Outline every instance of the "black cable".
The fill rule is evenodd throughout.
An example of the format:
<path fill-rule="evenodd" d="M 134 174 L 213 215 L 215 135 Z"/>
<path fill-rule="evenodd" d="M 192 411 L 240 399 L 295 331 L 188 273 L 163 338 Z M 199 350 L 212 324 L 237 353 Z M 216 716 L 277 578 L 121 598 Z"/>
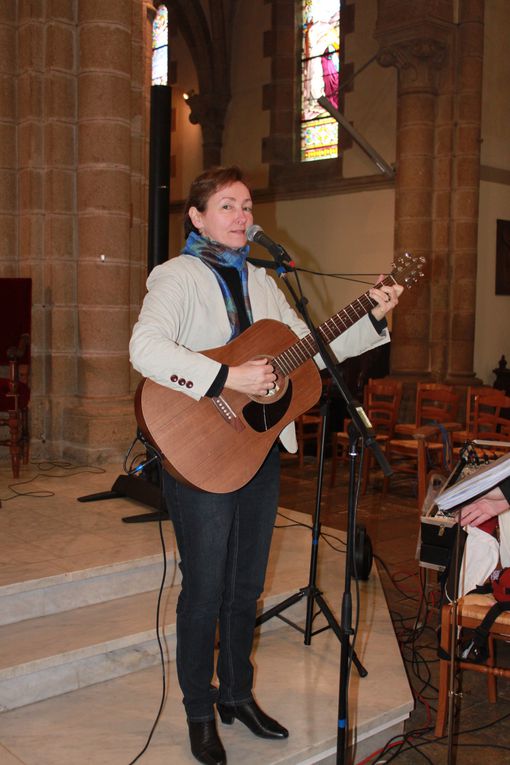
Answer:
<path fill-rule="evenodd" d="M 399 749 L 391 754 L 390 758 L 386 760 L 386 764 L 397 758 L 399 754 L 407 752 L 411 749 L 415 749 L 420 754 L 418 747 L 426 746 L 436 744 L 444 746 L 447 735 L 429 740 L 427 740 L 420 744 L 412 744 L 408 739 L 414 736 L 422 734 L 424 730 L 432 731 L 431 727 L 427 729 L 421 728 L 409 731 L 405 733 Z M 473 728 L 460 731 L 454 735 L 458 738 L 462 736 L 480 732 L 504 721 L 510 717 L 510 712 L 499 718 L 483 725 Z M 393 743 L 401 737 L 398 735 L 393 737 L 386 743 L 384 748 L 375 755 L 371 765 L 373 765 L 382 758 L 387 756 L 386 753 L 391 748 Z M 477 744 L 465 744 L 457 741 L 456 747 L 478 747 L 499 748 L 510 751 L 510 747 L 506 747 L 502 745 L 494 745 L 489 743 Z M 402 749 L 403 744 L 408 744 L 408 748 Z"/>
<path fill-rule="evenodd" d="M 294 526 L 297 527 L 302 527 L 310 530 L 312 529 L 312 525 L 307 524 L 303 522 L 297 521 L 285 515 L 278 508 L 277 515 L 289 521 L 289 524 L 279 526 L 275 525 L 274 528 L 286 528 Z"/>
<path fill-rule="evenodd" d="M 26 492 L 17 490 L 17 487 L 27 485 L 35 481 L 40 478 L 64 478 L 73 477 L 84 473 L 101 474 L 107 472 L 102 468 L 83 465 L 75 465 L 72 463 L 62 461 L 48 462 L 39 463 L 33 462 L 30 464 L 35 465 L 38 471 L 32 478 L 14 483 L 8 484 L 7 488 L 14 493 L 10 496 L 0 498 L 0 502 L 6 502 L 21 497 L 47 498 L 55 496 L 55 492 L 43 489 L 30 491 Z M 51 474 L 50 471 L 56 469 L 74 471 L 61 475 Z"/>
<path fill-rule="evenodd" d="M 374 554 L 374 559 L 378 561 L 382 566 L 387 575 L 397 591 L 404 596 L 405 599 L 413 600 L 417 600 L 417 598 L 408 594 L 403 590 L 399 588 L 388 567 L 384 561 L 378 555 Z"/>
<path fill-rule="evenodd" d="M 166 674 L 163 644 L 160 632 L 160 621 L 161 605 L 164 587 L 167 571 L 167 562 L 166 549 L 163 531 L 161 513 L 158 519 L 158 526 L 162 549 L 163 565 L 163 571 L 157 600 L 156 615 L 156 635 L 160 656 L 162 675 L 162 687 L 160 704 L 154 721 L 145 743 L 143 747 L 133 760 L 129 761 L 128 765 L 134 765 L 147 750 L 151 741 L 162 713 L 166 697 Z M 162 466 L 160 456 L 147 442 L 146 448 L 153 451 L 157 457 L 156 462 L 158 468 L 162 498 L 163 500 L 163 485 Z"/>

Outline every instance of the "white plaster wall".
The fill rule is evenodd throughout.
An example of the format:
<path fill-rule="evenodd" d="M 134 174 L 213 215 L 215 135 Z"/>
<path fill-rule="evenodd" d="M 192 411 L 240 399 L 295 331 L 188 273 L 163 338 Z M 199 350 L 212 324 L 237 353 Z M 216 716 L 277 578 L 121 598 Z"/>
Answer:
<path fill-rule="evenodd" d="M 372 61 L 365 69 L 355 76 L 352 91 L 346 90 L 345 97 L 345 116 L 353 126 L 389 165 L 395 163 L 396 139 L 397 70 L 393 67 L 383 68 L 376 61 Z M 377 19 L 377 6 L 374 0 L 356 3 L 354 31 L 346 36 L 345 53 L 345 62 L 353 64 L 355 74 L 377 53 L 379 46 L 373 36 Z M 347 177 L 370 175 L 379 172 L 371 159 L 354 141 L 352 145 L 345 153 L 343 160 L 343 175 Z"/>
<path fill-rule="evenodd" d="M 311 313 L 314 319 L 319 322 L 327 318 L 366 291 L 381 272 L 387 273 L 391 268 L 393 244 L 394 194 L 391 190 L 368 192 L 257 205 L 254 218 L 272 238 L 281 243 L 295 259 L 298 266 L 325 273 L 359 273 L 367 275 L 352 277 L 367 283 L 359 283 L 328 277 L 322 277 L 303 274 L 301 280 L 305 293 L 309 299 Z M 265 257 L 264 250 L 254 244 L 252 254 L 257 257 Z"/>
<path fill-rule="evenodd" d="M 496 223 L 498 219 L 510 220 L 510 103 L 508 85 L 510 78 L 510 59 L 507 54 L 508 38 L 510 30 L 510 2 L 506 0 L 486 0 L 485 13 L 484 65 L 483 82 L 481 163 L 483 180 L 480 185 L 475 346 L 474 351 L 474 372 L 486 383 L 492 385 L 496 379 L 492 371 L 503 353 L 510 363 L 510 296 L 495 295 L 496 233 Z"/>
<path fill-rule="evenodd" d="M 202 132 L 200 126 L 191 124 L 189 120 L 190 110 L 182 95 L 191 91 L 199 92 L 197 73 L 187 45 L 180 35 L 172 35 L 170 39 L 171 59 L 177 62 L 177 80 L 172 87 L 172 108 L 175 112 L 175 129 L 171 135 L 171 152 L 174 157 L 175 167 L 175 176 L 171 178 L 170 196 L 172 201 L 179 200 L 186 198 L 191 181 L 201 172 L 203 159 L 202 146 Z"/>
<path fill-rule="evenodd" d="M 266 187 L 268 182 L 268 166 L 262 164 L 261 157 L 262 139 L 270 134 L 270 112 L 262 110 L 263 85 L 271 81 L 270 59 L 263 56 L 264 31 L 271 28 L 271 4 L 256 2 L 238 3 L 234 22 L 235 28 L 232 43 L 231 100 L 228 110 L 224 132 L 223 163 L 227 165 L 236 164 L 241 165 L 254 187 L 261 188 Z"/>
<path fill-rule="evenodd" d="M 480 190 L 480 206 L 478 248 L 478 260 L 474 370 L 484 383 L 492 385 L 496 379 L 492 372 L 502 354 L 506 355 L 507 360 L 510 364 L 510 296 L 495 295 L 496 231 L 496 219 L 510 219 L 510 185 L 482 182 Z"/>
<path fill-rule="evenodd" d="M 510 112 L 509 83 L 510 79 L 510 59 L 508 55 L 508 44 L 510 32 L 510 0 L 486 0 L 485 15 L 482 115 L 482 130 L 481 161 L 482 165 L 510 170 L 510 142 L 509 138 Z"/>

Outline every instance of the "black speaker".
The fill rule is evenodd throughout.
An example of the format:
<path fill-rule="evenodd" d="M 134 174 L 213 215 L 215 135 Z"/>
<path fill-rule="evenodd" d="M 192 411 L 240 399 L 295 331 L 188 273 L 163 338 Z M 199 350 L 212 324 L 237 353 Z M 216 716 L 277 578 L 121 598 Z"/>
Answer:
<path fill-rule="evenodd" d="M 164 85 L 153 85 L 151 89 L 150 114 L 149 180 L 148 201 L 148 255 L 147 262 L 149 274 L 154 266 L 166 262 L 168 258 L 169 242 L 170 167 L 171 125 L 171 87 Z"/>
<path fill-rule="evenodd" d="M 361 524 L 356 526 L 355 532 L 354 553 L 354 559 L 351 573 L 353 577 L 364 581 L 368 580 L 371 571 L 373 560 L 373 554 L 371 541 L 365 527 Z"/>

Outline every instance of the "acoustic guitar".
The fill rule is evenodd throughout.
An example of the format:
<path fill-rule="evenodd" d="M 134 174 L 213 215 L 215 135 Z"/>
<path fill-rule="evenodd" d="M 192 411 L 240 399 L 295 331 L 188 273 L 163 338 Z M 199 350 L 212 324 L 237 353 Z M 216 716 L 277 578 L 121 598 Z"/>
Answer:
<path fill-rule="evenodd" d="M 144 436 L 161 454 L 165 468 L 177 479 L 209 492 L 224 493 L 239 489 L 254 476 L 284 427 L 319 401 L 322 387 L 321 378 L 313 357 L 318 351 L 312 332 L 299 339 L 287 325 L 273 319 L 264 319 L 256 322 L 226 346 L 202 352 L 207 356 L 223 364 L 235 366 L 255 358 L 269 358 L 277 376 L 274 390 L 263 396 L 251 396 L 225 388 L 219 397 L 204 397 L 197 401 L 184 393 L 163 386 L 147 378 L 141 381 L 135 395 L 135 411 L 138 424 Z M 327 345 L 368 313 L 377 304 L 367 292 L 316 328 Z M 409 287 L 421 277 L 425 259 L 406 253 L 396 260 L 391 273 L 376 286 L 399 284 Z"/>

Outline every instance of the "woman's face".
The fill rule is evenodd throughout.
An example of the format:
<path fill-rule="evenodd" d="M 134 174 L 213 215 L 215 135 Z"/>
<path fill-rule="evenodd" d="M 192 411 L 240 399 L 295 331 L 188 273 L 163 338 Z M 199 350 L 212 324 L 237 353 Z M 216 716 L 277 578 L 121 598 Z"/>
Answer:
<path fill-rule="evenodd" d="M 195 206 L 189 209 L 189 215 L 192 222 L 202 235 L 230 248 L 236 248 L 243 247 L 246 243 L 246 229 L 253 224 L 252 202 L 250 192 L 243 182 L 237 181 L 220 189 L 209 197 L 205 211 L 200 213 Z"/>

